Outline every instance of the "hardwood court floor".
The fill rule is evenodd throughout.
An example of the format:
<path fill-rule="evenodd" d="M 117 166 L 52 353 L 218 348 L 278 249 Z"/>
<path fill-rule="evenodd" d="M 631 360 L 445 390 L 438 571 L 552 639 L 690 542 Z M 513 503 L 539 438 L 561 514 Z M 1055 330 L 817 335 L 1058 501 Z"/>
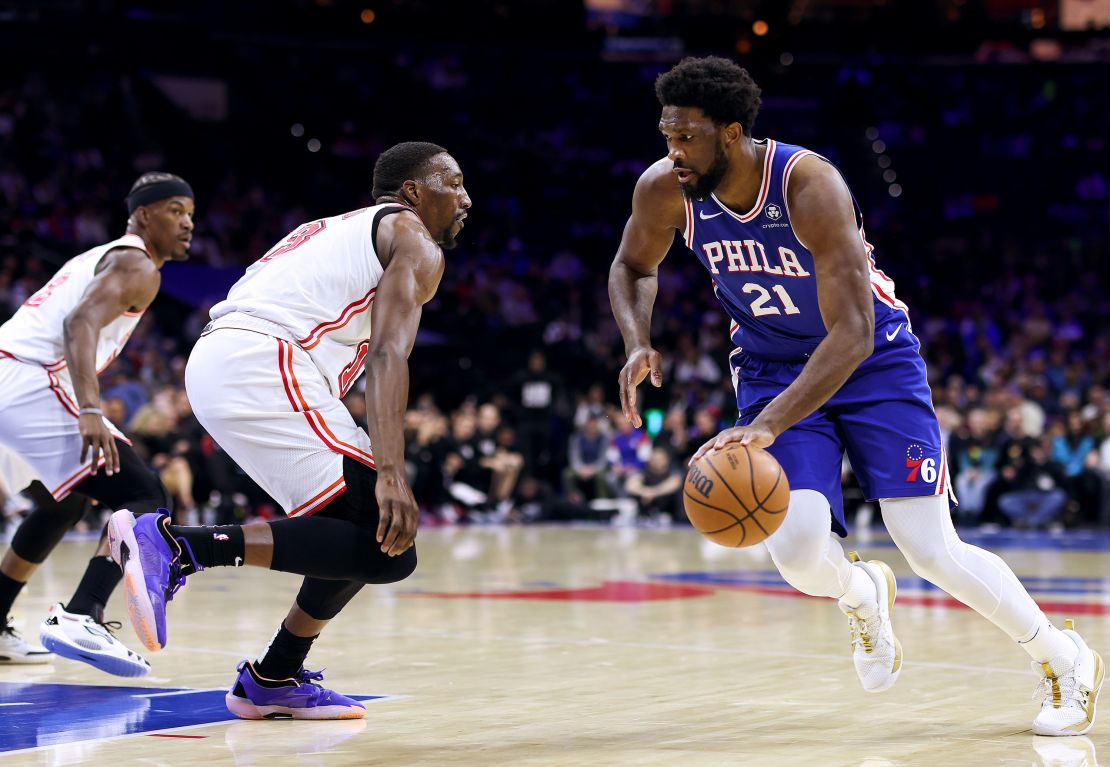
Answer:
<path fill-rule="evenodd" d="M 860 548 L 864 556 L 886 558 L 901 580 L 895 623 L 906 654 L 906 667 L 896 687 L 878 696 L 862 693 L 850 662 L 846 621 L 831 601 L 795 597 L 775 574 L 762 547 L 736 551 L 715 547 L 688 529 L 536 528 L 441 528 L 421 531 L 419 572 L 402 585 L 367 588 L 330 627 L 314 648 L 309 668 L 327 667 L 325 682 L 344 693 L 383 697 L 367 702 L 368 718 L 359 722 L 232 721 L 221 700 L 239 659 L 259 654 L 296 591 L 297 577 L 246 568 L 199 573 L 170 606 L 168 648 L 150 657 L 154 672 L 138 681 L 114 678 L 65 659 L 46 666 L 0 667 L 0 765 L 270 765 L 291 757 L 296 765 L 679 765 L 691 767 L 733 765 L 892 767 L 906 765 L 1097 765 L 1096 748 L 1110 761 L 1110 722 L 1105 714 L 1089 738 L 1043 739 L 1031 735 L 1033 677 L 1025 655 L 991 624 L 913 578 L 901 556 L 880 536 Z M 1042 547 L 1049 535 L 995 545 L 1058 622 L 1070 614 L 1092 646 L 1110 656 L 1110 556 L 1107 538 L 1064 539 L 1074 550 Z M 68 597 L 91 549 L 90 541 L 66 541 L 17 602 L 18 626 L 32 636 L 50 600 Z M 110 613 L 126 622 L 119 636 L 138 649 L 117 592 Z"/>

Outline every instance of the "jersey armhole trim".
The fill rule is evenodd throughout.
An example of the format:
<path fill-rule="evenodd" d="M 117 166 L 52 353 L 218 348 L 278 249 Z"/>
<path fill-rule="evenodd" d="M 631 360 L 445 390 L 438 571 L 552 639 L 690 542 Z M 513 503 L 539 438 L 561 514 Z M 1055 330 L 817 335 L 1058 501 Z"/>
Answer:
<path fill-rule="evenodd" d="M 686 220 L 686 227 L 683 236 L 686 245 L 692 252 L 694 248 L 694 225 L 695 220 L 692 201 L 690 198 L 684 195 L 684 208 Z"/>
<path fill-rule="evenodd" d="M 810 150 L 802 149 L 792 155 L 783 168 L 782 188 L 783 202 L 786 209 L 787 220 L 792 221 L 790 210 L 789 196 L 788 187 L 791 174 L 798 162 L 806 156 L 813 156 L 828 162 L 825 158 Z M 797 240 L 808 250 L 810 247 L 803 242 L 794 229 L 791 222 L 791 230 Z"/>
<path fill-rule="evenodd" d="M 405 211 L 411 211 L 415 213 L 414 209 L 408 206 L 399 204 L 385 206 L 377 211 L 374 216 L 371 227 L 371 245 L 377 255 L 377 246 L 376 239 L 378 230 L 380 223 L 386 216 Z M 380 256 L 377 256 L 380 263 Z"/>

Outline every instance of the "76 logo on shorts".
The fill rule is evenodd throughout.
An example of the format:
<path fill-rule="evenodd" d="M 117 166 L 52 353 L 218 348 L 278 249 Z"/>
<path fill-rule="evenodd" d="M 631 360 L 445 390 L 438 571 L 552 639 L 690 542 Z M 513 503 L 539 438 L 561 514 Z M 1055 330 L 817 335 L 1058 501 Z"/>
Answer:
<path fill-rule="evenodd" d="M 906 478 L 906 482 L 917 482 L 919 478 L 927 483 L 934 483 L 937 479 L 937 463 L 935 458 L 924 458 L 924 452 L 921 445 L 914 443 L 907 448 L 906 467 L 910 470 Z"/>

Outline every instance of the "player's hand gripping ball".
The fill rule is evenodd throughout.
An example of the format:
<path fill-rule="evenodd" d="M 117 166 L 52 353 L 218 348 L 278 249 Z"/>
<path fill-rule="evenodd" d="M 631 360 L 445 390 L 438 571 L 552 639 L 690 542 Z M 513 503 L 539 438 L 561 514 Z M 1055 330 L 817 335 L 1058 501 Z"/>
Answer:
<path fill-rule="evenodd" d="M 731 443 L 722 450 L 708 453 L 691 465 L 684 483 L 683 496 L 685 510 L 692 525 L 711 541 L 727 547 L 747 547 L 762 542 L 777 530 L 785 517 L 789 503 L 789 483 L 780 465 L 771 454 L 760 448 Z"/>

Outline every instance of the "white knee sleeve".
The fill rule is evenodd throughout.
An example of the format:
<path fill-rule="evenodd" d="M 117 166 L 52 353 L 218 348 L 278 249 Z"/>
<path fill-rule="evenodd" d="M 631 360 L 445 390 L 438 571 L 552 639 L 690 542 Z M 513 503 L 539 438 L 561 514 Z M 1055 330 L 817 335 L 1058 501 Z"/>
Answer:
<path fill-rule="evenodd" d="M 845 594 L 852 580 L 852 567 L 846 558 L 838 540 L 831 532 L 830 504 L 822 494 L 813 490 L 791 491 L 789 510 L 780 528 L 765 543 L 777 568 L 786 581 L 797 590 L 810 595 L 838 598 Z"/>
<path fill-rule="evenodd" d="M 915 572 L 989 619 L 1018 642 L 1026 642 L 1033 638 L 1047 622 L 1044 615 L 1006 563 L 994 554 L 961 541 L 952 525 L 947 496 L 926 496 L 909 498 L 885 499 L 880 502 L 887 530 Z"/>

